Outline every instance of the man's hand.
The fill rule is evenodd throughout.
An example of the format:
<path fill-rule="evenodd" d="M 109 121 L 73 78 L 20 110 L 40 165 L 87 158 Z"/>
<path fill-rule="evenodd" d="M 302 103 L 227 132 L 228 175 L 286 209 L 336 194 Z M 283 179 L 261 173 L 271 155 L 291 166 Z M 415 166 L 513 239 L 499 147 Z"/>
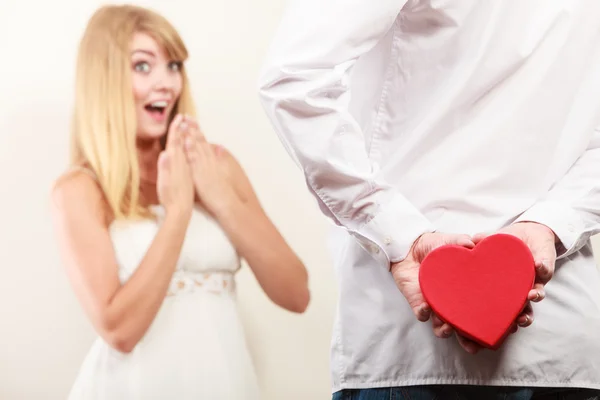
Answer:
<path fill-rule="evenodd" d="M 519 327 L 528 327 L 533 323 L 534 317 L 533 310 L 531 302 L 539 302 L 545 298 L 545 294 L 544 287 L 553 276 L 557 254 L 556 253 L 556 243 L 557 239 L 554 233 L 551 229 L 544 225 L 532 222 L 519 222 L 497 231 L 499 233 L 510 234 L 519 238 L 527 245 L 532 253 L 534 259 L 536 272 L 536 280 L 533 288 L 528 294 L 528 302 L 523 311 L 519 316 L 511 329 L 511 333 L 515 333 Z M 458 341 L 465 350 L 473 354 L 480 350 L 481 346 L 463 337 L 457 335 Z M 475 245 L 489 235 L 487 234 L 478 234 L 473 237 Z"/>
<path fill-rule="evenodd" d="M 469 248 L 473 248 L 475 245 L 474 241 L 467 235 L 436 233 L 425 233 L 417 239 L 411 248 L 407 257 L 401 262 L 391 264 L 391 271 L 397 286 L 408 302 L 418 320 L 424 322 L 428 321 L 432 316 L 432 312 L 429 305 L 424 300 L 419 283 L 419 271 L 420 265 L 424 258 L 434 249 L 444 245 L 457 245 Z M 433 329 L 436 336 L 442 338 L 446 338 L 450 337 L 453 331 L 452 327 L 440 320 L 437 316 L 433 315 Z"/>
<path fill-rule="evenodd" d="M 544 299 L 545 295 L 544 287 L 550 280 L 554 273 L 556 258 L 557 257 L 556 248 L 557 238 L 552 230 L 544 225 L 532 222 L 518 222 L 500 230 L 498 233 L 502 233 L 514 235 L 523 241 L 529 248 L 533 256 L 536 270 L 536 280 L 533 288 L 529 293 L 528 300 L 538 302 Z M 479 234 L 474 236 L 474 242 L 477 243 L 487 237 L 487 234 Z"/>

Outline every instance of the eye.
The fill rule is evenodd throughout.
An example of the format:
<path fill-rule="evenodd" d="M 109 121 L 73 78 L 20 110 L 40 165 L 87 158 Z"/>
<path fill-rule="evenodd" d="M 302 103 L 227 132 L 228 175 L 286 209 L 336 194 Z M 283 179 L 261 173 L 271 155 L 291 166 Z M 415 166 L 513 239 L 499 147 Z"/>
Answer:
<path fill-rule="evenodd" d="M 134 65 L 134 69 L 138 72 L 147 73 L 150 71 L 150 66 L 148 62 L 142 61 L 143 62 L 138 62 Z"/>
<path fill-rule="evenodd" d="M 172 71 L 176 71 L 174 72 L 180 71 L 183 65 L 184 64 L 180 61 L 173 61 L 169 63 L 169 69 Z"/>

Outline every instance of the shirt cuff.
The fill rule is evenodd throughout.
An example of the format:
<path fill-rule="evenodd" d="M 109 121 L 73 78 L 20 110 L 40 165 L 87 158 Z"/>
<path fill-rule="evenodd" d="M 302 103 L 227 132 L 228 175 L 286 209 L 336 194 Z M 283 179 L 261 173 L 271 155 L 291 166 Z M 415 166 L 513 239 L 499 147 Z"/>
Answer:
<path fill-rule="evenodd" d="M 557 253 L 557 260 L 568 256 L 582 247 L 586 243 L 581 243 L 584 241 L 585 223 L 577 212 L 571 208 L 560 203 L 551 201 L 542 201 L 535 204 L 521 215 L 515 222 L 534 222 L 542 224 L 548 227 L 553 231 L 560 242 L 556 245 Z"/>
<path fill-rule="evenodd" d="M 380 259 L 387 265 L 402 261 L 408 254 L 415 240 L 424 233 L 431 232 L 435 230 L 430 221 L 402 195 L 394 193 L 387 202 L 379 207 L 377 214 L 368 222 L 353 233 L 363 248 L 375 258 Z"/>

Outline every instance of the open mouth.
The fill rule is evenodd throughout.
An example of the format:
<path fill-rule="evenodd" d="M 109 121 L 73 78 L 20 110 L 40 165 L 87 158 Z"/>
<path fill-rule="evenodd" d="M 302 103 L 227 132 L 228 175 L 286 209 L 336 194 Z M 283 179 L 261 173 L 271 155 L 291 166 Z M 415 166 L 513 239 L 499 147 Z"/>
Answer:
<path fill-rule="evenodd" d="M 162 121 L 166 116 L 166 111 L 168 106 L 168 102 L 166 101 L 156 101 L 146 105 L 145 108 L 155 120 Z"/>

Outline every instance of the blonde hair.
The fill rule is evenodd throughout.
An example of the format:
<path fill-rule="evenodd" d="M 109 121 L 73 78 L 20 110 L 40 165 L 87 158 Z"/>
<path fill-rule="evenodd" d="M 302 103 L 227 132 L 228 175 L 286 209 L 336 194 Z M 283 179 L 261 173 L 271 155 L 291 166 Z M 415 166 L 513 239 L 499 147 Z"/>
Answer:
<path fill-rule="evenodd" d="M 71 165 L 87 166 L 96 175 L 114 219 L 128 219 L 143 218 L 151 216 L 147 206 L 140 202 L 140 171 L 136 146 L 137 127 L 131 76 L 130 44 L 134 33 L 144 33 L 153 37 L 172 59 L 184 62 L 188 57 L 187 49 L 174 27 L 162 16 L 148 9 L 129 5 L 100 7 L 91 18 L 79 45 L 76 76 L 74 109 L 71 132 Z M 182 113 L 194 116 L 195 112 L 186 72 L 181 70 L 183 82 L 182 92 L 171 116 Z"/>

